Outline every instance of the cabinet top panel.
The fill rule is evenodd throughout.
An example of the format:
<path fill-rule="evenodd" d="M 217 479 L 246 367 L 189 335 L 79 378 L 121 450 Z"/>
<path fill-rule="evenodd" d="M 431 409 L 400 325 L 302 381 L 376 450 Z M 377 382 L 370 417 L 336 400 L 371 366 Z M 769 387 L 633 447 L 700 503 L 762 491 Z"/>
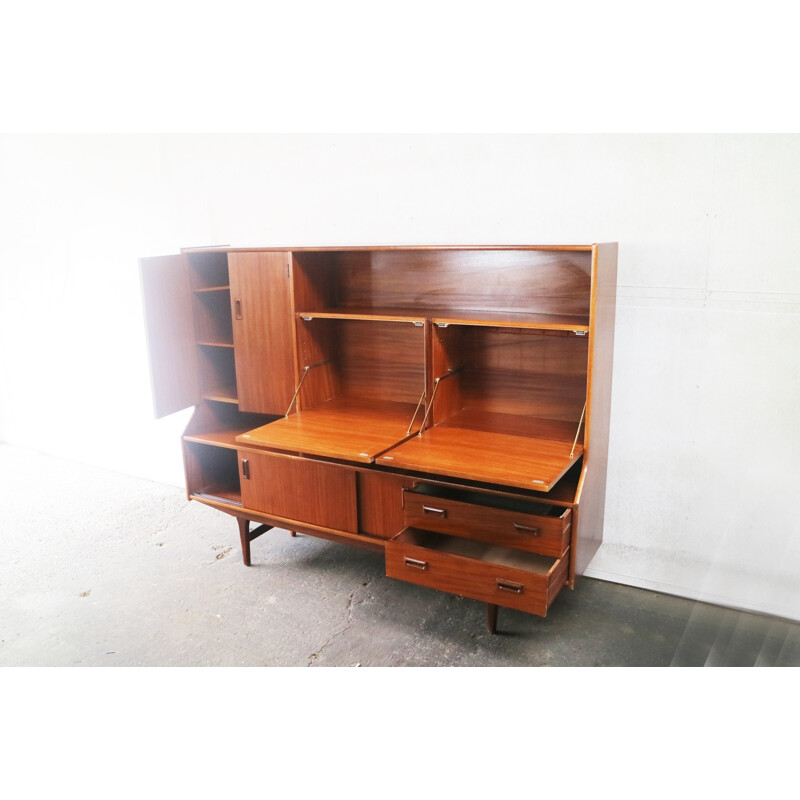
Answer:
<path fill-rule="evenodd" d="M 222 252 L 338 252 L 365 251 L 430 251 L 443 250 L 447 251 L 458 250 L 535 250 L 558 251 L 590 251 L 597 245 L 593 244 L 574 244 L 572 245 L 412 245 L 402 245 L 352 246 L 348 245 L 332 246 L 272 247 L 250 247 L 223 245 L 215 246 L 188 247 L 180 249 L 182 253 Z"/>

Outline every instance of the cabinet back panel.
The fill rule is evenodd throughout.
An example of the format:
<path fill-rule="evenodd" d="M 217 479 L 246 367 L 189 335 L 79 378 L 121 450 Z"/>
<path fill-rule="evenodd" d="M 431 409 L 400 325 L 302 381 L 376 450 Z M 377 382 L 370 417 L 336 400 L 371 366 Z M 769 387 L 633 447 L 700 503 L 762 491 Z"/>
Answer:
<path fill-rule="evenodd" d="M 340 325 L 339 342 L 340 351 L 339 360 L 342 392 L 345 396 L 368 400 L 385 400 L 416 404 L 425 386 L 424 355 L 424 328 L 405 323 L 348 321 Z"/>
<path fill-rule="evenodd" d="M 293 292 L 295 311 L 314 310 L 336 306 L 338 302 L 336 272 L 333 261 L 334 253 L 292 253 Z"/>
<path fill-rule="evenodd" d="M 579 315 L 588 315 L 590 309 L 591 253 L 562 251 L 402 251 L 343 252 L 326 255 L 336 270 L 336 289 L 330 295 L 330 302 L 345 307 L 400 307 L 437 308 L 447 307 L 479 311 L 523 312 Z"/>
<path fill-rule="evenodd" d="M 187 479 L 187 487 L 190 493 L 206 493 L 210 490 L 236 495 L 240 491 L 237 459 L 235 450 L 191 442 L 184 442 L 184 454 Z"/>
<path fill-rule="evenodd" d="M 229 285 L 228 261 L 227 252 L 211 252 L 209 253 L 195 253 L 187 255 L 191 270 L 191 280 L 193 288 L 198 289 Z"/>
<path fill-rule="evenodd" d="M 434 368 L 442 375 L 446 369 L 461 368 L 454 376 L 442 381 L 435 402 L 435 422 L 443 422 L 461 408 L 483 411 L 487 413 L 528 416 L 578 423 L 586 397 L 588 357 L 588 337 L 470 326 L 450 326 L 435 329 L 434 344 Z"/>
<path fill-rule="evenodd" d="M 363 400 L 391 401 L 416 404 L 425 385 L 424 352 L 424 329 L 410 324 L 372 321 L 315 319 L 307 322 L 298 321 L 298 334 L 301 376 L 304 365 L 330 361 L 310 371 L 301 390 L 302 408 L 312 408 L 336 395 Z"/>
<path fill-rule="evenodd" d="M 198 364 L 201 386 L 203 393 L 210 393 L 223 390 L 235 398 L 236 388 L 236 378 L 234 356 L 233 350 L 228 348 L 198 347 Z"/>
<path fill-rule="evenodd" d="M 233 334 L 230 291 L 195 293 L 194 306 L 195 335 L 198 342 L 205 342 L 225 344 L 233 344 Z"/>

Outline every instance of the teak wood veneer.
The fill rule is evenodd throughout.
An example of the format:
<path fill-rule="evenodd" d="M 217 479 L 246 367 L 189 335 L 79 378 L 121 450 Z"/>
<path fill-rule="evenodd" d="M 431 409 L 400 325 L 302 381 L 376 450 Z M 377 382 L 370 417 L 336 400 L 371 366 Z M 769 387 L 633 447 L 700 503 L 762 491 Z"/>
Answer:
<path fill-rule="evenodd" d="M 140 269 L 156 416 L 196 407 L 182 439 L 188 497 L 237 518 L 244 564 L 251 564 L 251 541 L 275 527 L 383 552 L 389 577 L 487 602 L 489 629 L 495 631 L 498 605 L 543 616 L 563 586 L 573 587 L 602 542 L 613 357 L 617 244 L 571 246 L 231 248 L 186 248 L 176 255 L 141 259 Z"/>

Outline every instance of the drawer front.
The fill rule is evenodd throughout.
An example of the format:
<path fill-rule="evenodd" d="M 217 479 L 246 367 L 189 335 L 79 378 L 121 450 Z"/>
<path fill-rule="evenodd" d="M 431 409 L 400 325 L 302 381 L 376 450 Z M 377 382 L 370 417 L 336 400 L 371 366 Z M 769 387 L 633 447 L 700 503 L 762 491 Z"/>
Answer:
<path fill-rule="evenodd" d="M 566 508 L 560 517 L 549 517 L 514 511 L 421 494 L 408 491 L 404 494 L 405 526 L 431 530 L 546 555 L 561 556 L 569 546 L 571 526 L 571 509 Z"/>
<path fill-rule="evenodd" d="M 568 558 L 555 559 L 549 571 L 539 573 L 422 546 L 407 538 L 405 531 L 386 544 L 386 572 L 389 577 L 486 602 L 543 616 L 566 581 Z"/>
<path fill-rule="evenodd" d="M 344 468 L 300 458 L 239 451 L 239 467 L 243 507 L 292 521 L 303 522 L 325 528 L 357 533 L 357 505 L 355 472 Z"/>

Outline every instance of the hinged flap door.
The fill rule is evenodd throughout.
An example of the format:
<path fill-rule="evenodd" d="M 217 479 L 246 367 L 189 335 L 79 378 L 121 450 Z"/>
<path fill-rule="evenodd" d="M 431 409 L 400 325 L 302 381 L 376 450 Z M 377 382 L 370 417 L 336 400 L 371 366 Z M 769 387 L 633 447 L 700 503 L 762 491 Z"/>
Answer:
<path fill-rule="evenodd" d="M 140 273 L 155 417 L 160 418 L 197 404 L 199 400 L 196 350 L 188 258 L 184 254 L 140 259 Z"/>

